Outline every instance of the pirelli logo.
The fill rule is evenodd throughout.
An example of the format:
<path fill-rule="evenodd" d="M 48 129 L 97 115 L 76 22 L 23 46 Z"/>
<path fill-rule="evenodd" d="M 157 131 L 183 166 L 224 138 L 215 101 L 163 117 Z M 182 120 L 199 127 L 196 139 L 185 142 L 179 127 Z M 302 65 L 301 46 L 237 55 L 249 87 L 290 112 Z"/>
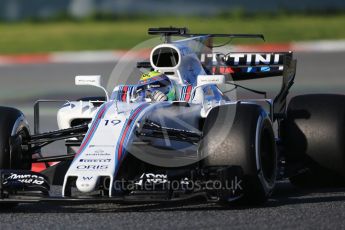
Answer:
<path fill-rule="evenodd" d="M 80 159 L 79 162 L 92 163 L 104 163 L 111 162 L 111 159 Z"/>

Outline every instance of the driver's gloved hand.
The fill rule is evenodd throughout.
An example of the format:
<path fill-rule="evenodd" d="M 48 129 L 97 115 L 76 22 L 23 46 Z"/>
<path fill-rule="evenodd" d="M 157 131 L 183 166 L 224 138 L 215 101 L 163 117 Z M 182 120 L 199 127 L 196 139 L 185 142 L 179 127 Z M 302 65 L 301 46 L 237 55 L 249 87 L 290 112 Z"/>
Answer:
<path fill-rule="evenodd" d="M 132 101 L 130 102 L 138 102 L 145 101 L 145 98 L 141 95 L 138 93 L 137 92 L 133 93 L 133 94 L 130 100 Z"/>
<path fill-rule="evenodd" d="M 158 90 L 154 90 L 156 91 L 151 92 L 149 96 L 152 101 L 158 102 L 163 101 L 167 101 L 168 99 L 166 95 L 160 91 Z"/>

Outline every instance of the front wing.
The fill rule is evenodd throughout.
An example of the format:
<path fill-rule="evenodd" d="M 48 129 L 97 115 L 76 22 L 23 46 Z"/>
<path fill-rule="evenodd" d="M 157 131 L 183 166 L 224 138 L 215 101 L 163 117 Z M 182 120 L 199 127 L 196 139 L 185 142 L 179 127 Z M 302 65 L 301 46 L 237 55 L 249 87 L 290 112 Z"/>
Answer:
<path fill-rule="evenodd" d="M 206 199 L 209 202 L 215 202 L 219 201 L 219 194 L 224 192 L 225 187 L 213 188 L 210 183 L 222 182 L 231 178 L 237 181 L 241 181 L 242 173 L 242 169 L 234 167 L 216 167 L 205 169 L 198 171 L 194 169 L 171 169 L 165 172 L 166 177 L 161 176 L 159 181 L 151 176 L 156 174 L 148 173 L 139 177 L 134 183 L 139 185 L 140 189 L 136 188 L 122 191 L 117 191 L 113 197 L 108 197 L 109 190 L 99 190 L 97 193 L 68 196 L 59 196 L 50 191 L 50 179 L 43 174 L 25 170 L 0 170 L 0 204 L 5 203 L 9 204 L 14 203 L 37 203 L 44 202 L 60 204 L 76 205 L 88 203 L 144 203 L 171 202 L 190 199 L 198 197 Z M 236 200 L 242 197 L 242 190 L 234 188 L 231 192 L 228 201 Z M 197 180 L 200 184 L 196 188 L 189 185 L 196 182 Z M 179 181 L 179 185 L 173 185 L 174 181 Z M 123 182 L 128 185 L 128 181 Z"/>

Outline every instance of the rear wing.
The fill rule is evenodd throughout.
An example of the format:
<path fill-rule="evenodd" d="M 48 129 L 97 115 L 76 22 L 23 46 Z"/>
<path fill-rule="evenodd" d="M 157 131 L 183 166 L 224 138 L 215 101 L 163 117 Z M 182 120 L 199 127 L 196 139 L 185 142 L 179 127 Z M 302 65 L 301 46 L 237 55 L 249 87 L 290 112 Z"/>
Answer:
<path fill-rule="evenodd" d="M 217 53 L 209 54 L 205 55 L 201 55 L 200 60 L 204 67 L 209 73 L 214 74 L 219 74 L 228 75 L 234 81 L 249 80 L 269 77 L 282 76 L 284 68 L 284 62 L 285 58 L 290 58 L 291 60 L 293 56 L 292 52 L 277 52 L 273 53 L 265 52 L 256 53 L 242 52 L 240 53 L 234 52 L 225 55 Z"/>
<path fill-rule="evenodd" d="M 273 100 L 273 114 L 274 120 L 283 118 L 286 110 L 287 98 L 290 89 L 294 83 L 296 72 L 297 61 L 293 57 L 293 52 L 277 52 L 275 53 L 231 53 L 225 56 L 217 55 L 210 63 L 212 68 L 208 70 L 215 74 L 222 74 L 230 78 L 227 80 L 236 81 L 256 79 L 271 77 L 282 76 L 282 85 L 280 91 Z"/>
<path fill-rule="evenodd" d="M 203 64 L 205 69 L 206 69 L 212 74 L 219 74 L 227 76 L 227 81 L 236 81 L 256 79 L 271 77 L 282 76 L 282 84 L 281 89 L 273 100 L 273 116 L 274 120 L 284 118 L 287 102 L 287 98 L 290 89 L 294 83 L 296 72 L 297 61 L 293 57 L 293 52 L 282 52 L 270 53 L 230 53 L 226 55 L 216 54 L 211 56 L 203 57 L 201 56 L 200 60 Z"/>

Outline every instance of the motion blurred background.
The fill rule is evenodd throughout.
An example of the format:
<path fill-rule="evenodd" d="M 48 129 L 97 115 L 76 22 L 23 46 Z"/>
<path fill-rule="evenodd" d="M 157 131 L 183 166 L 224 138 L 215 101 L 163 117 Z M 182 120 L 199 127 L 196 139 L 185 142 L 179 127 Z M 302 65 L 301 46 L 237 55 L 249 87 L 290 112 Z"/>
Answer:
<path fill-rule="evenodd" d="M 265 35 L 266 42 L 254 40 L 235 40 L 233 44 L 259 51 L 294 51 L 298 61 L 297 80 L 290 94 L 330 92 L 344 93 L 345 79 L 345 0 L 301 0 L 297 1 L 279 0 L 253 1 L 249 0 L 168 0 L 49 0 L 0 0 L 0 104 L 19 108 L 25 113 L 32 126 L 33 104 L 37 99 L 63 99 L 74 100 L 82 97 L 103 95 L 100 90 L 90 87 L 74 87 L 74 76 L 80 74 L 101 74 L 106 84 L 110 75 L 116 75 L 113 70 L 122 54 L 139 43 L 151 38 L 147 33 L 147 28 L 167 26 L 187 27 L 194 33 L 261 33 Z M 260 90 L 267 90 L 273 96 L 280 88 L 280 77 L 242 83 Z M 43 131 L 56 128 L 56 118 L 57 105 L 47 106 L 41 110 Z M 64 152 L 63 148 L 55 148 L 54 151 Z M 250 98 L 258 95 L 249 95 Z"/>
<path fill-rule="evenodd" d="M 146 31 L 148 27 L 163 26 L 186 26 L 194 32 L 243 33 L 264 33 L 268 42 L 273 43 L 282 42 L 333 39 L 343 39 L 345 35 L 345 0 L 302 0 L 298 1 L 278 0 L 257 1 L 243 0 L 192 0 L 188 1 L 180 0 L 144 0 L 138 1 L 130 0 L 0 0 L 0 54 L 23 53 L 38 53 L 54 51 L 81 50 L 127 49 L 148 38 Z"/>

